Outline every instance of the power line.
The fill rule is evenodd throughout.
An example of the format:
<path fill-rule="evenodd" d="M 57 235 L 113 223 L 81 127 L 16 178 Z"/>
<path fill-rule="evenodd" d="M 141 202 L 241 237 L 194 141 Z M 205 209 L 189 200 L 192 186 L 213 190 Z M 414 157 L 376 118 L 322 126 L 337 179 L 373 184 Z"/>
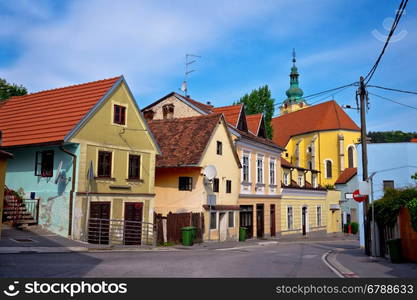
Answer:
<path fill-rule="evenodd" d="M 368 87 L 372 87 L 386 90 L 400 92 L 402 93 L 415 94 L 417 95 L 417 92 L 411 91 L 402 90 L 398 89 L 385 87 L 373 85 L 368 85 Z"/>
<path fill-rule="evenodd" d="M 309 95 L 304 97 L 305 98 L 309 98 L 322 95 L 323 94 L 334 91 L 338 90 L 343 88 L 352 86 L 357 85 L 357 82 L 352 82 L 354 83 L 349 84 L 334 88 L 320 92 Z"/>
<path fill-rule="evenodd" d="M 417 110 L 417 107 L 412 106 L 407 104 L 402 103 L 397 101 L 383 96 L 377 95 L 378 94 L 367 92 L 370 94 L 374 96 L 378 97 L 387 101 L 389 101 L 397 104 L 400 105 L 410 108 L 415 109 Z"/>
<path fill-rule="evenodd" d="M 364 79 L 365 83 L 365 85 L 367 85 L 373 76 L 381 60 L 382 56 L 383 56 L 391 38 L 402 16 L 406 6 L 408 2 L 408 0 L 402 0 L 396 14 L 396 16 L 394 20 L 391 28 L 384 45 L 381 52 L 373 66 Z"/>

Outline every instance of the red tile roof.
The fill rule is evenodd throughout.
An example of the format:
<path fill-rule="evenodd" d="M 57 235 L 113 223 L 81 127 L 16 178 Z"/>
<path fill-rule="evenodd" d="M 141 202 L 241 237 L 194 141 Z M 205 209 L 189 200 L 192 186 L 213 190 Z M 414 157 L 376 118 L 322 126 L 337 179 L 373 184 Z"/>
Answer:
<path fill-rule="evenodd" d="M 417 138 L 412 138 L 410 141 L 410 142 L 417 143 Z"/>
<path fill-rule="evenodd" d="M 247 115 L 246 118 L 248 129 L 249 131 L 255 135 L 258 135 L 259 127 L 262 120 L 262 113 L 258 113 L 260 114 Z"/>
<path fill-rule="evenodd" d="M 346 168 L 340 175 L 336 181 L 335 184 L 345 184 L 357 174 L 357 168 Z"/>
<path fill-rule="evenodd" d="M 220 107 L 213 108 L 213 113 L 223 113 L 224 116 L 227 123 L 231 124 L 232 126 L 237 127 L 243 104 L 240 104 L 236 105 Z"/>
<path fill-rule="evenodd" d="M 22 145 L 37 144 L 63 141 L 65 137 L 122 76 L 113 78 L 55 89 L 38 92 L 22 96 L 14 97 L 0 103 L 0 129 L 2 132 L 2 142 L 1 146 L 5 147 Z"/>
<path fill-rule="evenodd" d="M 213 106 L 211 105 L 205 104 L 201 102 L 195 100 L 188 97 L 182 96 L 184 98 L 195 106 L 197 107 L 206 113 L 211 113 L 213 109 Z"/>
<path fill-rule="evenodd" d="M 326 102 L 303 109 L 274 118 L 273 118 L 271 123 L 273 128 L 273 141 L 279 145 L 286 146 L 291 137 L 301 134 L 311 132 L 323 130 L 342 129 L 358 131 L 361 130 L 334 100 L 330 101 Z"/>
<path fill-rule="evenodd" d="M 212 134 L 218 123 L 221 118 L 221 114 L 212 114 L 194 117 L 179 118 L 160 120 L 154 120 L 149 122 L 149 126 L 161 149 L 162 155 L 157 157 L 156 167 L 196 166 L 200 161 Z"/>

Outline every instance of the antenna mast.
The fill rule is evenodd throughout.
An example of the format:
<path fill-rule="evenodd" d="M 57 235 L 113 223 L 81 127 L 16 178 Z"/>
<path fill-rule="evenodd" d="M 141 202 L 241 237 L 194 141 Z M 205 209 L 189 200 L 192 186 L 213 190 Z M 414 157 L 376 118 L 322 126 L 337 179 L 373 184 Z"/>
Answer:
<path fill-rule="evenodd" d="M 190 54 L 186 54 L 185 57 L 185 67 L 184 80 L 182 84 L 180 89 L 181 89 L 186 97 L 189 96 L 188 93 L 187 79 L 189 74 L 195 71 L 196 70 L 191 70 L 190 71 L 189 66 L 195 62 L 196 62 L 197 58 L 201 58 L 201 56 L 197 55 Z"/>

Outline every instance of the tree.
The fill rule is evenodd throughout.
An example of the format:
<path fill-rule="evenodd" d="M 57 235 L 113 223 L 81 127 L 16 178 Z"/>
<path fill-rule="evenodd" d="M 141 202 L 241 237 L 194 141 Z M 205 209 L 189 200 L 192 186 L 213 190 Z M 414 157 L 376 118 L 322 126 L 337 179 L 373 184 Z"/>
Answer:
<path fill-rule="evenodd" d="M 0 101 L 6 100 L 7 99 L 13 96 L 21 96 L 27 94 L 27 89 L 21 85 L 12 84 L 6 83 L 8 82 L 4 79 L 0 78 Z"/>
<path fill-rule="evenodd" d="M 413 132 L 391 131 L 377 131 L 375 132 L 369 132 L 368 135 L 371 139 L 372 144 L 373 143 L 393 143 L 404 142 L 408 142 L 413 138 L 417 138 L 417 132 Z"/>
<path fill-rule="evenodd" d="M 272 139 L 272 131 L 271 120 L 274 113 L 275 107 L 274 103 L 275 99 L 271 98 L 271 92 L 267 84 L 254 90 L 249 94 L 245 94 L 236 104 L 243 103 L 245 106 L 245 111 L 248 115 L 260 113 L 263 113 L 265 121 L 266 131 L 268 139 Z"/>

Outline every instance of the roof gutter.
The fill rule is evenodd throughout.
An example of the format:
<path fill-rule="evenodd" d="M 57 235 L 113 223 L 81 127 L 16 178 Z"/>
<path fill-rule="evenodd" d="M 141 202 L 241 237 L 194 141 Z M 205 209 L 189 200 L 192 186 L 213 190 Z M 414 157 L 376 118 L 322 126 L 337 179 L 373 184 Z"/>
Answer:
<path fill-rule="evenodd" d="M 77 162 L 77 156 L 64 148 L 62 144 L 59 147 L 60 150 L 69 155 L 72 157 L 72 162 L 73 166 L 72 167 L 73 171 L 72 178 L 72 186 L 70 191 L 69 206 L 69 215 L 68 232 L 68 236 L 71 237 L 72 235 L 72 227 L 73 207 L 73 197 L 75 189 L 75 180 L 77 172 L 76 170 Z"/>

